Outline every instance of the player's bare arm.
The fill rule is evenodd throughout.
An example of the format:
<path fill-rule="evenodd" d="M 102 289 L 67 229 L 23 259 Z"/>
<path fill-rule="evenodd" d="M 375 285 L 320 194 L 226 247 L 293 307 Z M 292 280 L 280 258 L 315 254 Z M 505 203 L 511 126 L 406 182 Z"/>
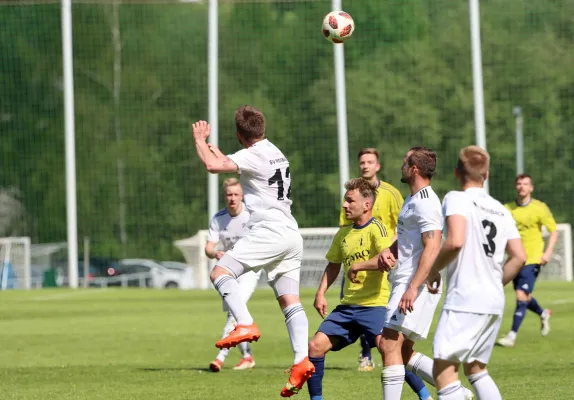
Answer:
<path fill-rule="evenodd" d="M 421 234 L 423 249 L 417 270 L 410 283 L 399 304 L 399 311 L 404 314 L 414 311 L 414 303 L 418 294 L 418 288 L 426 281 L 440 249 L 441 239 L 441 230 L 431 230 Z"/>
<path fill-rule="evenodd" d="M 381 272 L 386 271 L 390 271 L 394 267 L 396 263 L 396 259 L 398 258 L 398 245 L 396 239 L 389 248 L 385 249 L 379 254 L 378 261 L 378 268 Z"/>
<path fill-rule="evenodd" d="M 506 253 L 508 254 L 508 258 L 505 263 L 503 267 L 503 285 L 505 285 L 513 280 L 517 275 L 520 271 L 524 265 L 526 261 L 526 255 L 521 239 L 520 238 L 508 240 L 506 247 Z"/>
<path fill-rule="evenodd" d="M 438 285 L 440 282 L 440 271 L 442 270 L 457 257 L 465 241 L 466 233 L 466 218 L 461 215 L 451 215 L 446 218 L 447 231 L 447 235 L 427 279 L 427 287 L 431 293 L 438 293 Z"/>
<path fill-rule="evenodd" d="M 558 233 L 559 232 L 555 231 L 549 234 L 548 242 L 547 247 L 540 261 L 541 266 L 542 265 L 546 265 L 549 261 L 552 255 L 555 246 L 558 240 Z"/>
<path fill-rule="evenodd" d="M 349 269 L 347 276 L 352 283 L 358 283 L 356 277 L 358 272 L 363 271 L 378 271 L 379 269 L 378 263 L 379 255 L 378 255 L 368 260 L 359 262 L 352 265 Z"/>
<path fill-rule="evenodd" d="M 208 172 L 213 173 L 230 173 L 239 171 L 237 165 L 220 151 L 216 146 L 207 143 L 206 141 L 210 133 L 210 125 L 205 121 L 198 121 L 192 125 L 193 135 L 197 153 L 200 159 Z"/>
<path fill-rule="evenodd" d="M 341 268 L 341 263 L 335 263 L 329 262 L 326 268 L 322 277 L 321 282 L 315 296 L 314 306 L 323 319 L 328 315 L 327 308 L 327 302 L 325 296 L 325 294 L 329 287 L 331 286 L 338 276 Z"/>
<path fill-rule="evenodd" d="M 207 241 L 205 248 L 205 253 L 207 257 L 211 259 L 215 259 L 219 260 L 226 253 L 223 251 L 217 251 L 215 250 L 217 243 L 215 242 Z"/>

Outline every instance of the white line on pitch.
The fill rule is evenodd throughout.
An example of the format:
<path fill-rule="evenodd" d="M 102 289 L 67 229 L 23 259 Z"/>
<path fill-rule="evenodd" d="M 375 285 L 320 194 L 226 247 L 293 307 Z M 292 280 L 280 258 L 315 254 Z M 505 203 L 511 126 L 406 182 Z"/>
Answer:
<path fill-rule="evenodd" d="M 557 300 L 549 302 L 549 304 L 559 305 L 560 304 L 565 304 L 574 303 L 574 299 L 560 299 L 562 300 Z"/>

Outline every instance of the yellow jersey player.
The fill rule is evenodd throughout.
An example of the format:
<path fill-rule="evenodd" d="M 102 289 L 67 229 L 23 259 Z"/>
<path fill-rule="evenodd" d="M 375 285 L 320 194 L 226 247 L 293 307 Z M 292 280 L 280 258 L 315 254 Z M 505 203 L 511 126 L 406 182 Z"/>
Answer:
<path fill-rule="evenodd" d="M 551 310 L 542 308 L 532 294 L 536 280 L 541 268 L 549 261 L 558 238 L 558 234 L 556 230 L 556 223 L 550 210 L 546 204 L 538 200 L 532 198 L 533 186 L 532 178 L 526 174 L 521 174 L 515 178 L 515 186 L 517 194 L 516 201 L 505 205 L 511 212 L 516 222 L 527 256 L 527 260 L 525 265 L 513 282 L 517 301 L 511 331 L 504 337 L 496 341 L 500 345 L 506 347 L 514 346 L 518 330 L 525 316 L 527 310 L 531 310 L 540 316 L 541 324 L 541 336 L 547 336 L 550 331 L 549 320 L 551 316 Z M 546 227 L 550 234 L 546 250 L 544 250 L 544 242 L 542 232 L 542 226 Z"/>
<path fill-rule="evenodd" d="M 364 179 L 358 178 L 349 181 L 345 184 L 346 192 L 343 205 L 346 217 L 353 224 L 341 228 L 336 235 L 326 256 L 328 263 L 316 294 L 314 306 L 324 320 L 309 344 L 309 358 L 315 367 L 315 372 L 307 383 L 311 400 L 322 400 L 322 382 L 324 374 L 325 355 L 330 351 L 338 351 L 355 342 L 363 334 L 370 346 L 374 347 L 380 337 L 386 313 L 386 307 L 390 292 L 387 274 L 374 271 L 352 272 L 354 266 L 359 266 L 361 262 L 378 257 L 379 253 L 391 244 L 390 234 L 382 223 L 372 216 L 372 206 L 376 199 L 376 187 Z M 349 273 L 352 279 L 346 279 L 343 288 L 343 294 L 340 305 L 327 316 L 327 304 L 325 293 L 339 275 L 342 264 L 345 274 Z M 418 397 L 425 399 L 430 397 L 420 378 L 416 377 L 426 392 L 426 397 Z"/>
<path fill-rule="evenodd" d="M 358 154 L 359 169 L 362 178 L 368 181 L 376 187 L 376 198 L 372 212 L 373 217 L 383 224 L 392 237 L 395 233 L 397 224 L 398 216 L 403 204 L 403 198 L 401 194 L 395 187 L 388 183 L 378 179 L 377 174 L 381 168 L 378 151 L 374 148 L 362 148 Z M 371 347 L 362 335 L 360 341 L 361 349 L 358 370 L 365 372 L 373 371 L 374 367 L 374 363 L 372 360 Z M 344 208 L 341 208 L 339 223 L 340 227 L 352 225 L 352 222 L 346 217 Z M 344 295 L 341 290 L 341 297 Z"/>

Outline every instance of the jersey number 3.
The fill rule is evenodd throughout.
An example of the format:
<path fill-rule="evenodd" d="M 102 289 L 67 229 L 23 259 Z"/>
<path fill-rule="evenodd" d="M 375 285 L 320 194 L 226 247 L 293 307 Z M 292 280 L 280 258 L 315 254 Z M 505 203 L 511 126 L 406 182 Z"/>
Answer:
<path fill-rule="evenodd" d="M 285 192 L 283 176 L 281 169 L 276 169 L 274 174 L 268 181 L 269 186 L 270 186 L 276 183 L 278 187 L 278 191 L 277 200 L 284 200 L 284 192 Z M 285 170 L 285 177 L 287 180 L 290 176 L 290 171 L 288 166 Z M 287 199 L 290 199 L 290 188 L 291 190 L 290 183 L 286 195 Z"/>
<path fill-rule="evenodd" d="M 487 240 L 487 244 L 483 244 L 484 251 L 488 257 L 492 257 L 496 250 L 496 245 L 493 239 L 496 237 L 497 231 L 496 225 L 492 222 L 487 220 L 482 220 L 482 224 L 485 231 Z"/>

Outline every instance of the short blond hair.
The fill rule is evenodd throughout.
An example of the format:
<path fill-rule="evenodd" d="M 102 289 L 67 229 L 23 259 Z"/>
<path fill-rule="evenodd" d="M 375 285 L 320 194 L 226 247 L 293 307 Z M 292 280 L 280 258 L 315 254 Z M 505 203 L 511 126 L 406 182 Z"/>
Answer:
<path fill-rule="evenodd" d="M 374 155 L 376 158 L 378 163 L 379 159 L 379 154 L 376 148 L 363 148 L 359 151 L 358 155 L 358 159 L 360 159 L 363 155 L 370 154 Z"/>
<path fill-rule="evenodd" d="M 346 191 L 358 190 L 362 197 L 366 199 L 371 199 L 373 205 L 376 199 L 377 186 L 373 184 L 369 181 L 362 178 L 355 178 L 350 180 L 345 183 L 345 187 Z"/>
<path fill-rule="evenodd" d="M 238 185 L 240 185 L 239 179 L 231 177 L 233 178 L 228 178 L 223 181 L 223 189 L 224 193 L 226 191 L 228 187 Z"/>
<path fill-rule="evenodd" d="M 459 153 L 459 158 L 457 166 L 457 169 L 465 181 L 471 181 L 480 182 L 486 180 L 489 169 L 490 157 L 488 152 L 477 146 L 473 145 L 462 148 Z"/>

